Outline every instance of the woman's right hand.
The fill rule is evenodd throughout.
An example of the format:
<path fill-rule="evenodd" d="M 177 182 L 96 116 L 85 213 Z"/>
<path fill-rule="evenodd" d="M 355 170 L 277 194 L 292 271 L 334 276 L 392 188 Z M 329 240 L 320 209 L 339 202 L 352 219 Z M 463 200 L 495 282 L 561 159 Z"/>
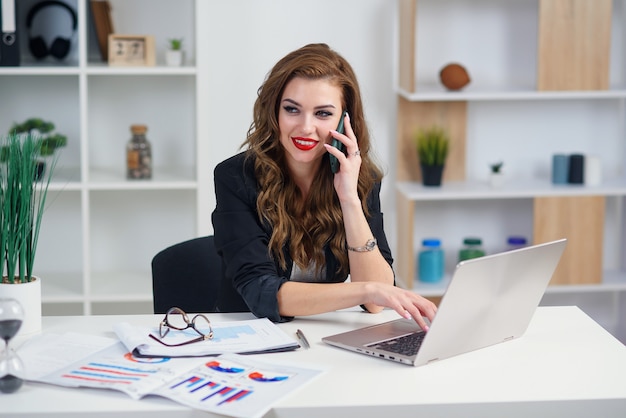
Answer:
<path fill-rule="evenodd" d="M 390 308 L 396 311 L 399 315 L 408 319 L 412 317 L 422 329 L 428 330 L 428 326 L 424 318 L 425 317 L 432 321 L 437 311 L 437 307 L 434 303 L 423 297 L 411 291 L 397 287 L 393 285 L 374 282 L 369 282 L 366 284 L 368 299 L 368 303 L 372 303 L 379 306 Z"/>

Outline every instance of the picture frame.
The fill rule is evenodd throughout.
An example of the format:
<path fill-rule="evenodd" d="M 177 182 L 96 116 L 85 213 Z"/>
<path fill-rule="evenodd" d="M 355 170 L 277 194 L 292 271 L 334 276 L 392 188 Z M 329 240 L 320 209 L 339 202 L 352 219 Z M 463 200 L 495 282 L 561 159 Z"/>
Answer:
<path fill-rule="evenodd" d="M 108 37 L 108 64 L 111 66 L 154 66 L 156 62 L 155 51 L 155 44 L 154 37 L 150 35 L 132 35 L 110 34 Z"/>

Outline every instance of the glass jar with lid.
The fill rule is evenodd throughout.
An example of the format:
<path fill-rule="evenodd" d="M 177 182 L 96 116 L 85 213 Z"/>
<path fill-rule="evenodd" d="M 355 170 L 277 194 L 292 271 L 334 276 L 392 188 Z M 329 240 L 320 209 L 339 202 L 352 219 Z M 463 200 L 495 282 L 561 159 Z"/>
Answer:
<path fill-rule="evenodd" d="M 128 142 L 126 147 L 127 175 L 127 179 L 152 179 L 152 156 L 151 143 L 146 139 L 147 126 L 145 125 L 137 124 L 135 125 L 131 125 L 130 129 L 132 134 L 131 138 Z"/>
<path fill-rule="evenodd" d="M 527 239 L 523 236 L 509 236 L 507 239 L 507 250 L 512 250 L 522 248 L 526 246 L 527 246 Z"/>
<path fill-rule="evenodd" d="M 436 282 L 442 279 L 444 275 L 444 252 L 441 246 L 441 241 L 436 238 L 427 238 L 422 240 L 422 247 L 420 250 L 418 257 L 418 276 L 420 281 L 427 282 Z"/>
<path fill-rule="evenodd" d="M 459 261 L 463 261 L 469 259 L 481 257 L 485 255 L 485 252 L 482 245 L 482 239 L 478 237 L 466 237 L 463 241 L 463 245 L 459 252 Z"/>

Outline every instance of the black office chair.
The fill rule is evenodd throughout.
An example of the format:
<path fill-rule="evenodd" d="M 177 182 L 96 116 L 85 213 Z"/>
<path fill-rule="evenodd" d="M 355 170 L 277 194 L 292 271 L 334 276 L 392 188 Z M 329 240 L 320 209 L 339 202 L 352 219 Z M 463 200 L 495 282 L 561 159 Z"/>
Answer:
<path fill-rule="evenodd" d="M 155 314 L 165 313 L 169 308 L 176 306 L 190 313 L 200 312 L 205 313 L 215 312 L 219 289 L 222 278 L 222 261 L 215 248 L 213 236 L 206 236 L 182 242 L 171 246 L 157 253 L 152 260 L 153 300 L 153 308 Z"/>

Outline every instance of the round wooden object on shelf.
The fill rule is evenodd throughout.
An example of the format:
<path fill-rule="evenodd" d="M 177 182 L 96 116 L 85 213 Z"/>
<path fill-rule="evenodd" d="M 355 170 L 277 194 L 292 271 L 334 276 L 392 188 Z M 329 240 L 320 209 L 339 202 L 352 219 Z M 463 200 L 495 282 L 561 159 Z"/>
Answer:
<path fill-rule="evenodd" d="M 454 64 L 449 64 L 442 68 L 440 72 L 440 78 L 442 83 L 447 89 L 452 90 L 456 90 L 460 89 L 464 87 L 470 82 L 470 78 L 468 72 L 462 65 L 453 63 Z"/>

